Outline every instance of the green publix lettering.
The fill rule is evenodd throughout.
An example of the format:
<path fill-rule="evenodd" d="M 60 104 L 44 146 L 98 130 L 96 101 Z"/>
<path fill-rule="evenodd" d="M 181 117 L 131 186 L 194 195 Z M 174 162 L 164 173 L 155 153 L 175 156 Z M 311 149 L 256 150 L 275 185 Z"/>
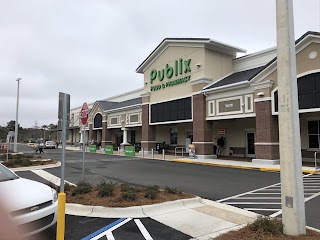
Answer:
<path fill-rule="evenodd" d="M 175 61 L 174 68 L 167 64 L 166 65 L 165 69 L 160 70 L 158 71 L 154 69 L 151 70 L 150 77 L 150 83 L 152 84 L 154 80 L 158 77 L 159 81 L 163 81 L 165 75 L 167 79 L 170 79 L 173 75 L 177 76 L 180 74 L 191 72 L 190 63 L 191 65 L 191 59 L 185 60 L 184 61 L 181 57 L 180 59 Z"/>

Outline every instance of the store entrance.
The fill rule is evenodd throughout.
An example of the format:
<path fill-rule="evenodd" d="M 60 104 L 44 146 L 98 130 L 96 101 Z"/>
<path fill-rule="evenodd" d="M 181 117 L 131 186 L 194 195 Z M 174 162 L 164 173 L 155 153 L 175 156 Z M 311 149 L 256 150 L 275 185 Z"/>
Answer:
<path fill-rule="evenodd" d="M 253 132 L 246 132 L 246 157 L 255 157 L 255 133 Z"/>

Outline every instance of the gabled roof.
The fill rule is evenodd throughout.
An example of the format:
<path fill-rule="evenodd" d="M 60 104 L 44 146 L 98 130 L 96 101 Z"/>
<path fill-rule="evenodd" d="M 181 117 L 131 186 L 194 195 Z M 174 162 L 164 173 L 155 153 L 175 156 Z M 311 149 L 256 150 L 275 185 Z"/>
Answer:
<path fill-rule="evenodd" d="M 186 44 L 190 43 L 193 44 L 197 43 L 199 44 L 203 44 L 204 47 L 218 51 L 229 54 L 235 56 L 236 56 L 236 53 L 241 52 L 246 52 L 246 50 L 241 48 L 240 48 L 220 42 L 209 38 L 165 38 L 150 54 L 139 66 L 136 70 L 137 73 L 143 73 L 143 72 L 145 68 L 149 63 L 153 61 L 153 60 L 159 52 L 160 53 L 163 49 L 165 49 L 168 44 L 173 43 L 177 44 L 178 43 L 182 44 L 182 43 Z"/>
<path fill-rule="evenodd" d="M 233 73 L 224 78 L 217 82 L 204 88 L 204 90 L 211 89 L 227 85 L 238 83 L 246 81 L 249 81 L 255 76 L 263 69 L 265 68 L 265 66 L 261 66 L 256 68 L 238 72 Z"/>
<path fill-rule="evenodd" d="M 101 100 L 96 102 L 101 106 L 104 111 L 109 110 L 107 109 L 113 108 L 111 107 L 117 104 L 117 102 L 113 102 Z"/>
<path fill-rule="evenodd" d="M 139 104 L 141 104 L 143 98 L 139 97 L 138 98 L 130 99 L 126 101 L 120 102 L 113 102 L 101 100 L 96 102 L 98 104 L 102 107 L 104 111 L 108 111 L 123 108 L 133 106 Z"/>
<path fill-rule="evenodd" d="M 110 107 L 110 108 L 105 111 L 108 111 L 118 109 L 124 108 L 132 106 L 141 104 L 142 102 L 142 98 L 140 97 L 132 99 L 125 101 L 116 103 Z"/>
<path fill-rule="evenodd" d="M 255 68 L 250 69 L 243 71 L 233 73 L 218 81 L 204 88 L 204 91 L 220 87 L 226 86 L 243 82 L 248 82 L 272 64 L 277 61 L 277 57 L 273 58 L 273 59 L 263 66 L 262 66 Z M 320 36 L 320 32 L 308 31 L 295 41 L 295 45 L 299 44 L 302 40 L 311 35 Z"/>

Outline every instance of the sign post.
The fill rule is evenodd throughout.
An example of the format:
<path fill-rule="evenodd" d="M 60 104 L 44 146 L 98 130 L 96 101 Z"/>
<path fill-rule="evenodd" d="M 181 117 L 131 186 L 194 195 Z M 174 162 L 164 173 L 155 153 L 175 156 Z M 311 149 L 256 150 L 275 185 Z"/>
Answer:
<path fill-rule="evenodd" d="M 89 110 L 87 103 L 85 102 L 82 107 L 81 111 L 80 112 L 80 117 L 83 127 L 83 151 L 82 174 L 82 181 L 84 181 L 84 174 L 85 162 L 85 158 L 86 140 L 85 131 L 85 127 L 87 123 Z"/>
<path fill-rule="evenodd" d="M 70 104 L 70 95 L 65 93 L 64 93 L 59 92 L 59 111 L 58 116 L 59 120 L 62 124 L 62 144 L 61 165 L 60 188 L 60 192 L 58 195 L 58 208 L 57 227 L 56 240 L 64 240 L 65 234 L 65 213 L 66 195 L 64 192 L 64 188 L 65 166 L 65 155 L 66 137 L 66 133 L 67 129 L 69 126 Z"/>

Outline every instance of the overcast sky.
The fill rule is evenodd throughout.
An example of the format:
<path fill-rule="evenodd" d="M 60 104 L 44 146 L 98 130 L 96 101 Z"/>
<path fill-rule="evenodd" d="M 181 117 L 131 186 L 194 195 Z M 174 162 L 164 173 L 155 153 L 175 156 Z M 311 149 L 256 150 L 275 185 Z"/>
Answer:
<path fill-rule="evenodd" d="M 0 0 L 0 100 L 3 106 L 0 116 L 0 125 L 4 126 L 16 117 L 17 77 L 22 78 L 20 88 L 19 123 L 23 128 L 35 126 L 36 120 L 39 126 L 57 122 L 58 102 L 59 91 L 71 94 L 71 108 L 79 106 L 84 102 L 91 102 L 143 87 L 143 76 L 134 71 L 165 37 L 207 37 L 246 49 L 250 53 L 276 46 L 276 25 L 275 0 L 188 0 L 46 0 Z M 294 0 L 295 28 L 295 39 L 310 30 L 320 32 L 320 0 Z"/>

